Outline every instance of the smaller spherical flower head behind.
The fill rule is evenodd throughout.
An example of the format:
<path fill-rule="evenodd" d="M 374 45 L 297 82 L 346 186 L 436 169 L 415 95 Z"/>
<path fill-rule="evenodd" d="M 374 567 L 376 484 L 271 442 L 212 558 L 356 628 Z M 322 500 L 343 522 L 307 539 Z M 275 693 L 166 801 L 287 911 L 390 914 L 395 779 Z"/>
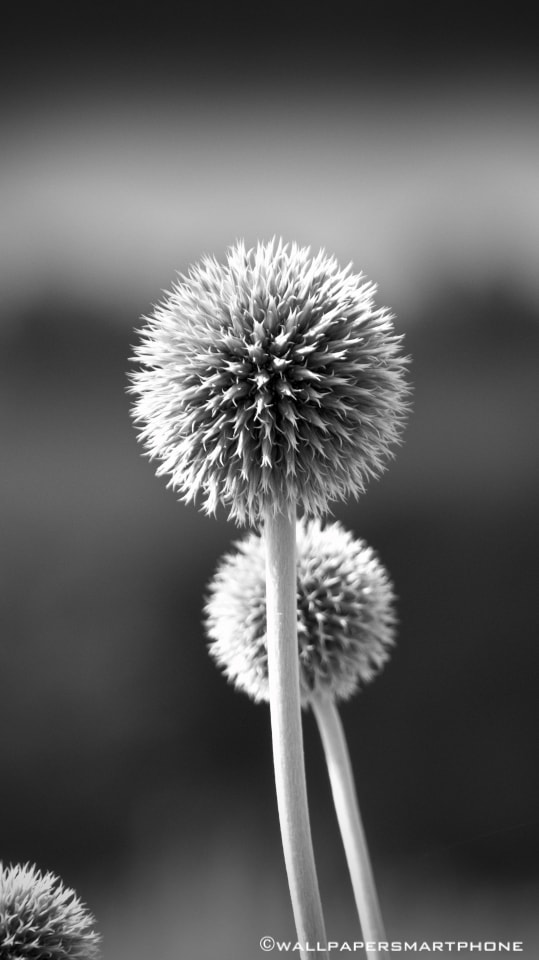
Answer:
<path fill-rule="evenodd" d="M 161 460 L 157 473 L 170 475 L 170 483 L 187 502 L 201 496 L 206 512 L 213 512 L 220 503 L 237 522 L 256 524 L 268 509 L 284 511 L 297 502 L 305 515 L 323 515 L 331 502 L 362 493 L 368 477 L 379 475 L 399 438 L 408 406 L 409 388 L 405 380 L 406 362 L 388 310 L 376 307 L 373 298 L 376 287 L 321 251 L 312 258 L 308 249 L 274 240 L 248 251 L 241 242 L 229 250 L 225 265 L 207 257 L 181 278 L 147 321 L 134 357 L 141 367 L 131 376 L 131 392 L 137 397 L 133 412 L 149 456 Z"/>
<path fill-rule="evenodd" d="M 99 937 L 93 930 L 95 919 L 86 909 L 73 890 L 63 885 L 60 879 L 52 873 L 43 873 L 32 865 L 2 867 L 0 862 L 0 960 L 97 960 Z"/>
<path fill-rule="evenodd" d="M 327 694 L 344 701 L 377 674 L 388 658 L 393 643 L 396 623 L 393 588 L 385 569 L 372 549 L 335 522 L 323 527 L 319 520 L 297 522 L 298 651 L 300 662 L 300 689 L 303 706 L 315 695 Z M 235 545 L 237 549 L 223 558 L 210 585 L 205 611 L 205 623 L 211 655 L 232 682 L 256 701 L 269 700 L 266 632 L 265 549 L 263 536 L 252 533 Z"/>

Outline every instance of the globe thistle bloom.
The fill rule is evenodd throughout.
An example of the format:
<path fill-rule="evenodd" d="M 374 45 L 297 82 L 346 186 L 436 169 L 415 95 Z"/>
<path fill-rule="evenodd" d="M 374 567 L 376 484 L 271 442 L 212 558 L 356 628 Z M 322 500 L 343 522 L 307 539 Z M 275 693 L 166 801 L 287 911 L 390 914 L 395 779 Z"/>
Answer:
<path fill-rule="evenodd" d="M 395 334 L 390 312 L 374 305 L 375 286 L 322 251 L 312 258 L 309 249 L 273 240 L 248 251 L 242 242 L 229 249 L 224 265 L 208 256 L 177 281 L 145 325 L 134 358 L 141 366 L 131 377 L 135 419 L 148 455 L 161 461 L 157 473 L 169 475 L 169 483 L 187 502 L 200 497 L 208 514 L 222 503 L 237 522 L 256 524 L 266 512 L 286 511 L 297 502 L 306 515 L 323 515 L 333 501 L 362 493 L 369 477 L 379 475 L 400 436 L 407 408 L 406 358 L 401 355 L 401 337 Z"/>
<path fill-rule="evenodd" d="M 301 699 L 304 706 L 318 694 L 328 694 L 338 700 L 346 700 L 362 685 L 371 680 L 387 660 L 393 643 L 396 623 L 393 588 L 385 569 L 372 549 L 335 522 L 323 527 L 317 519 L 297 523 L 297 593 Z M 211 583 L 205 612 L 210 653 L 229 679 L 256 701 L 268 700 L 264 538 L 252 532 L 236 545 L 237 550 L 223 558 Z"/>
<path fill-rule="evenodd" d="M 50 872 L 43 873 L 30 865 L 15 865 L 3 869 L 0 863 L 0 960 L 97 960 L 99 936 L 93 931 L 94 919 L 81 902 L 73 890 L 63 885 L 60 879 Z"/>

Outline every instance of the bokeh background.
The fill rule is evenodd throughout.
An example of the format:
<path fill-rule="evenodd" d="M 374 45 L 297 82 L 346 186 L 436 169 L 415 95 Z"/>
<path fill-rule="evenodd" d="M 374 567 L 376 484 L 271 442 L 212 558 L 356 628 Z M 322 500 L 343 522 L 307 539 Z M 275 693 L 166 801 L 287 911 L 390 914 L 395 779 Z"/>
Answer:
<path fill-rule="evenodd" d="M 539 945 L 537 687 L 539 320 L 539 85 L 531 24 L 514 4 L 509 19 L 491 6 L 364 4 L 359 13 L 336 3 L 323 13 L 296 6 L 197 8 L 131 5 L 14 7 L 1 36 L 2 135 L 0 194 L 0 416 L 1 420 L 0 859 L 36 862 L 72 883 L 98 916 L 106 960 L 254 960 L 260 936 L 294 937 L 274 802 L 268 712 L 230 689 L 209 660 L 200 623 L 206 582 L 238 531 L 223 515 L 213 520 L 179 503 L 141 454 L 130 419 L 126 383 L 135 330 L 176 274 L 207 251 L 222 257 L 229 243 L 280 236 L 335 253 L 379 283 L 379 301 L 392 307 L 413 359 L 414 407 L 402 449 L 384 477 L 356 504 L 336 505 L 335 515 L 378 549 L 396 584 L 401 622 L 398 646 L 383 676 L 343 711 L 389 934 L 394 939 L 517 940 L 533 958 Z M 358 940 L 359 934 L 314 721 L 305 717 L 305 736 L 312 821 L 328 930 L 332 939 Z"/>

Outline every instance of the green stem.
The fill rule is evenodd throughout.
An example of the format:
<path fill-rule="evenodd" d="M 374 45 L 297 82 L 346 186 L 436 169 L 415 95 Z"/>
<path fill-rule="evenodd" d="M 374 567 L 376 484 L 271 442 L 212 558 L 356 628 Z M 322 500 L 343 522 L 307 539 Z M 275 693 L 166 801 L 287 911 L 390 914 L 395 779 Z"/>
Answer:
<path fill-rule="evenodd" d="M 303 948 L 300 956 L 307 960 L 316 949 L 316 957 L 327 958 L 327 944 L 312 843 L 307 800 L 299 685 L 299 663 L 297 633 L 297 587 L 296 582 L 295 513 L 273 515 L 269 509 L 265 518 L 267 633 L 269 688 L 274 764 L 278 809 L 285 862 L 298 939 Z"/>
<path fill-rule="evenodd" d="M 324 749 L 335 807 L 351 879 L 361 926 L 364 942 L 377 943 L 386 939 L 364 830 L 361 819 L 350 759 L 343 728 L 336 705 L 332 697 L 319 695 L 310 701 L 315 715 Z M 382 956 L 378 950 L 365 950 L 370 960 L 377 960 Z"/>

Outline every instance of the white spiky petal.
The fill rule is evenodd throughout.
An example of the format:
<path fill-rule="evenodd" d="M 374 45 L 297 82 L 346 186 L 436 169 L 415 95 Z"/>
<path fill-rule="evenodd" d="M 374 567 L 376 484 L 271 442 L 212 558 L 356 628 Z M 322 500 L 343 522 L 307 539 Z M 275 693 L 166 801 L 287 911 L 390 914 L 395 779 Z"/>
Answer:
<path fill-rule="evenodd" d="M 10 866 L 4 869 L 0 862 L 0 960 L 97 960 L 99 937 L 93 928 L 95 921 L 72 889 L 65 886 L 57 876 L 50 872 L 43 873 L 30 864 Z"/>
<path fill-rule="evenodd" d="M 273 240 L 248 251 L 242 242 L 231 248 L 223 265 L 208 256 L 182 276 L 145 324 L 134 358 L 141 365 L 131 379 L 135 402 L 133 412 L 149 456 L 161 461 L 157 473 L 170 476 L 170 484 L 188 501 L 200 496 L 208 513 L 222 503 L 239 523 L 256 523 L 267 509 L 279 510 L 296 501 L 307 515 L 323 515 L 331 502 L 363 492 L 367 478 L 380 474 L 401 433 L 409 389 L 404 377 L 407 363 L 400 351 L 401 337 L 395 335 L 390 313 L 374 304 L 375 286 L 322 251 L 312 258 L 309 249 Z"/>
<path fill-rule="evenodd" d="M 314 694 L 329 693 L 342 701 L 347 699 L 362 685 L 370 681 L 387 661 L 393 643 L 396 623 L 393 588 L 387 572 L 375 553 L 364 541 L 356 539 L 337 522 L 323 526 L 319 520 L 303 521 L 297 523 L 297 570 L 298 644 L 301 695 L 304 706 Z M 265 578 L 265 547 L 263 535 L 252 533 L 234 545 L 237 549 L 223 558 L 211 583 L 205 611 L 210 653 L 232 682 L 256 701 L 268 701 Z"/>

